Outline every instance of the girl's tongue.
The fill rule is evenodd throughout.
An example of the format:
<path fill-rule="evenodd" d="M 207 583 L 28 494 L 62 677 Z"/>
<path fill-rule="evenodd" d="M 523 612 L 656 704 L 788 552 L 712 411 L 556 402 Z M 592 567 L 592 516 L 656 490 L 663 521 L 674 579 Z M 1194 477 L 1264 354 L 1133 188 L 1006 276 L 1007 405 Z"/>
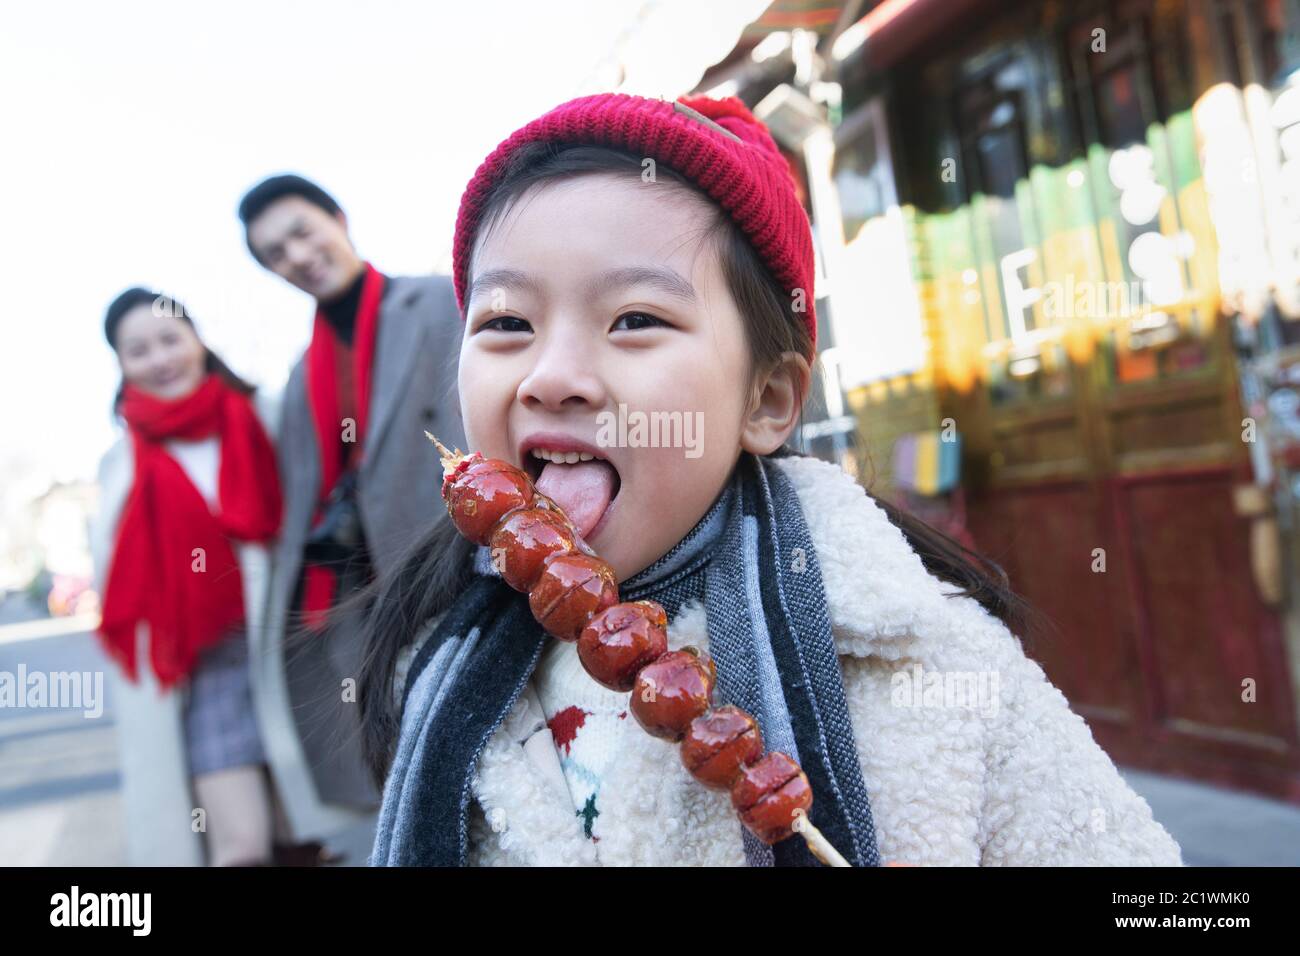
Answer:
<path fill-rule="evenodd" d="M 608 462 L 594 459 L 572 464 L 547 462 L 535 484 L 536 489 L 560 506 L 585 540 L 599 521 L 613 498 L 617 474 Z"/>

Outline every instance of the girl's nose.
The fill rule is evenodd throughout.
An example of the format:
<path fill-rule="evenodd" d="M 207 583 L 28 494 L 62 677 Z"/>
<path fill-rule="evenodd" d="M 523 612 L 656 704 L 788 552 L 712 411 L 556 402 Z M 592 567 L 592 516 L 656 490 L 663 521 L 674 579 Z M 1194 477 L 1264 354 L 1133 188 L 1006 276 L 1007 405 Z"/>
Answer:
<path fill-rule="evenodd" d="M 536 360 L 521 382 L 517 391 L 517 399 L 527 407 L 540 407 L 553 411 L 560 411 L 572 406 L 585 404 L 598 409 L 604 406 L 606 393 L 603 381 L 599 374 L 592 350 L 582 330 L 575 330 L 575 334 L 550 334 L 534 352 Z"/>

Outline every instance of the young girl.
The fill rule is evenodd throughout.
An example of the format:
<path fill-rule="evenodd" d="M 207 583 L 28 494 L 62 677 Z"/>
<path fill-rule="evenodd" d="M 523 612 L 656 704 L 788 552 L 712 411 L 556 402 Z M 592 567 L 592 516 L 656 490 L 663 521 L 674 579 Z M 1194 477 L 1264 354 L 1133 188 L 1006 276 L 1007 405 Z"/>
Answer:
<path fill-rule="evenodd" d="M 268 736 L 289 734 L 288 708 L 269 709 L 255 687 L 249 645 L 260 616 L 268 559 L 265 545 L 278 532 L 281 502 L 274 452 L 263 419 L 271 417 L 268 403 L 205 347 L 184 307 L 169 298 L 135 287 L 121 294 L 108 308 L 103 329 L 121 367 L 122 383 L 114 404 L 129 433 L 106 453 L 99 468 L 100 507 L 92 536 L 98 592 L 103 596 L 102 645 L 115 664 L 114 700 L 121 755 L 128 861 L 134 865 L 250 864 L 272 862 L 275 807 L 266 769 Z"/>
<path fill-rule="evenodd" d="M 462 199 L 454 246 L 454 278 L 465 321 L 458 382 L 469 448 L 526 468 L 618 575 L 622 600 L 655 599 L 670 615 L 669 648 L 695 645 L 717 663 L 714 704 L 734 703 L 758 718 L 766 748 L 794 756 L 813 785 L 812 822 L 853 865 L 1181 865 L 1179 850 L 1007 627 L 1021 606 L 991 565 L 869 495 L 839 468 L 786 449 L 808 391 L 816 337 L 811 234 L 785 162 L 766 130 L 737 99 L 655 100 L 600 94 L 564 104 L 513 134 L 479 168 Z M 386 788 L 371 863 L 378 865 L 815 865 L 798 835 L 767 847 L 742 828 L 726 792 L 705 789 L 686 771 L 676 745 L 648 735 L 628 713 L 628 695 L 607 691 L 585 674 L 572 644 L 549 639 L 533 621 L 526 598 L 504 585 L 486 548 L 474 548 L 442 519 L 377 598 L 361 698 L 372 767 Z"/>

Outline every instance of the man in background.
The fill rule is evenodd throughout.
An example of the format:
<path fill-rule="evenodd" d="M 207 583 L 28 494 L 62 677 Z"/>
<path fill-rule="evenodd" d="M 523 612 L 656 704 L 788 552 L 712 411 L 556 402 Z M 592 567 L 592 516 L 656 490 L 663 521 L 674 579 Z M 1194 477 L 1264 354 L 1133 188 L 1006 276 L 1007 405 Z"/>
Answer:
<path fill-rule="evenodd" d="M 376 576 L 382 576 L 434 520 L 447 520 L 438 495 L 441 479 L 440 457 L 423 435 L 427 429 L 448 444 L 464 443 L 456 386 L 456 361 L 462 328 L 450 277 L 389 277 L 359 256 L 349 235 L 348 220 L 337 202 L 317 184 L 295 175 L 278 175 L 257 184 L 238 206 L 249 250 L 260 265 L 314 298 L 316 309 L 311 344 L 292 370 L 285 389 L 277 441 L 284 500 L 284 523 L 273 561 L 261 673 L 293 715 L 293 726 L 270 746 L 301 749 L 296 780 L 279 781 L 297 839 L 322 839 L 360 821 L 376 809 L 380 799 L 361 758 L 356 687 L 365 648 L 358 646 L 357 610 L 346 620 L 330 612 Z"/>

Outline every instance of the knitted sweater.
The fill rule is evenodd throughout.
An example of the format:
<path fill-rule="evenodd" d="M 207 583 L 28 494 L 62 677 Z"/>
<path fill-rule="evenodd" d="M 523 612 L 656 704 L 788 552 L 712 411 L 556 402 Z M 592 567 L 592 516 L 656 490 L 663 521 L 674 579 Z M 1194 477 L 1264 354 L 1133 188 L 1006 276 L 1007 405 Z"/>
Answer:
<path fill-rule="evenodd" d="M 1179 846 L 1151 815 L 1149 805 L 1124 782 L 1085 724 L 1006 627 L 972 599 L 929 574 L 897 528 L 852 479 L 830 464 L 806 457 L 780 461 L 799 494 L 821 569 L 862 771 L 870 797 L 881 860 L 926 865 L 1182 865 Z M 746 865 L 739 828 L 727 794 L 702 788 L 681 764 L 678 746 L 650 736 L 631 723 L 618 739 L 617 758 L 600 769 L 593 842 L 575 816 L 574 771 L 566 774 L 537 689 L 549 687 L 551 672 L 536 674 L 483 750 L 472 783 L 468 861 L 473 865 Z M 994 675 L 993 691 L 979 706 L 920 691 L 922 678 Z M 708 649 L 707 609 L 689 602 L 670 621 L 669 646 Z"/>
<path fill-rule="evenodd" d="M 616 758 L 627 735 L 644 733 L 628 712 L 628 694 L 610 691 L 597 683 L 584 671 L 574 644 L 554 640 L 543 653 L 533 678 L 533 684 L 558 756 L 574 811 L 585 836 L 597 844 L 606 822 L 601 817 L 600 790 L 607 770 Z"/>

